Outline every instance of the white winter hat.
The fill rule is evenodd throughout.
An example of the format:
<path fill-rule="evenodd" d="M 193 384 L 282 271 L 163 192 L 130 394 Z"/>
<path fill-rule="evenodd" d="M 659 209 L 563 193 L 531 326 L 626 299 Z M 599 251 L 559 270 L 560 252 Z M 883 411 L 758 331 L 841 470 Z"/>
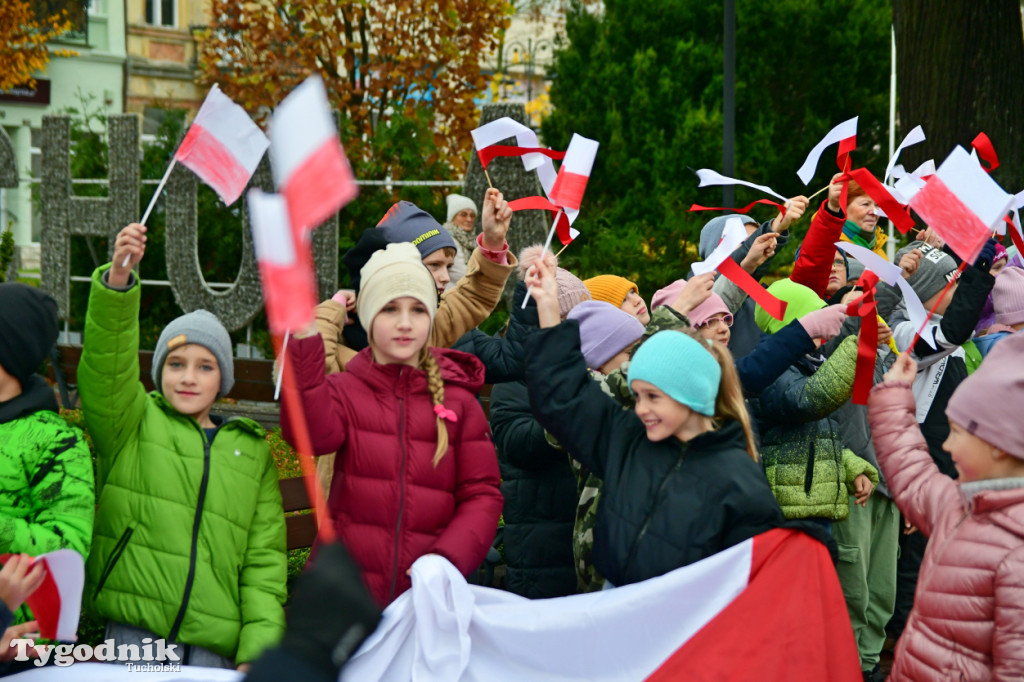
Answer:
<path fill-rule="evenodd" d="M 446 196 L 447 210 L 447 222 L 451 222 L 460 211 L 468 209 L 472 211 L 475 215 L 479 214 L 475 203 L 469 198 L 465 196 L 453 193 Z"/>

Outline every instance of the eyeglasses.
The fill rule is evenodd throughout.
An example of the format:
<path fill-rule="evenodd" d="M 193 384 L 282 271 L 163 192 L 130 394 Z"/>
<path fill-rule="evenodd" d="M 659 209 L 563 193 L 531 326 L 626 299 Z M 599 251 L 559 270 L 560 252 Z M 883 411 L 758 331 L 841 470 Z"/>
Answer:
<path fill-rule="evenodd" d="M 711 318 L 701 324 L 695 325 L 698 330 L 706 327 L 712 329 L 716 328 L 719 325 L 723 325 L 727 328 L 731 328 L 733 324 L 733 314 L 725 314 L 724 316 Z"/>

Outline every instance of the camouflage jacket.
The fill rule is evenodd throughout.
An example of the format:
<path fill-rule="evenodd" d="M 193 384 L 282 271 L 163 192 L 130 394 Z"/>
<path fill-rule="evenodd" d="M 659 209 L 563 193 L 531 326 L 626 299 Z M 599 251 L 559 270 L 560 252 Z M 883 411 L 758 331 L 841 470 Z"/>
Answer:
<path fill-rule="evenodd" d="M 569 454 L 570 465 L 576 476 L 579 495 L 573 534 L 573 550 L 579 591 L 590 592 L 602 590 L 606 580 L 599 573 L 593 563 L 592 556 L 596 518 L 602 483 L 601 479 L 591 472 Z M 629 361 L 607 375 L 591 370 L 591 376 L 606 394 L 621 404 L 624 410 L 632 410 L 636 402 L 629 390 L 627 377 Z M 659 331 L 689 327 L 690 323 L 686 317 L 668 306 L 660 306 L 654 310 L 642 336 L 635 348 Z M 558 443 L 549 433 L 545 436 L 552 446 L 561 449 Z"/>

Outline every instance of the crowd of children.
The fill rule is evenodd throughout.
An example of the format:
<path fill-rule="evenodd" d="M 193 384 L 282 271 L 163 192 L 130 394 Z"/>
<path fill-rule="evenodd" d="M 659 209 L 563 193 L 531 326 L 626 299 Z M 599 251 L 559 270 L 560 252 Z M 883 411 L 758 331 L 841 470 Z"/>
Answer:
<path fill-rule="evenodd" d="M 557 597 L 636 583 L 692 564 L 772 528 L 791 527 L 815 536 L 832 550 L 865 680 L 883 679 L 878 664 L 887 636 L 896 640 L 893 680 L 1020 679 L 1024 672 L 1024 436 L 1017 424 L 1017 400 L 1024 397 L 1024 267 L 993 239 L 966 265 L 928 228 L 895 254 L 896 265 L 932 316 L 919 338 L 898 289 L 879 282 L 873 290 L 880 319 L 870 404 L 853 403 L 861 318 L 847 315 L 848 303 L 862 294 L 861 267 L 834 244 L 842 240 L 885 254 L 875 203 L 857 183 L 836 177 L 820 206 L 794 196 L 785 211 L 763 225 L 743 216 L 748 236 L 731 258 L 757 281 L 767 274 L 792 225 L 810 210 L 810 223 L 790 277 L 773 282 L 766 291 L 787 304 L 783 319 L 775 319 L 729 279 L 708 274 L 669 281 L 647 301 L 633 282 L 616 272 L 580 279 L 537 246 L 513 257 L 506 241 L 512 211 L 498 190 L 487 190 L 480 214 L 470 198 L 451 195 L 445 225 L 410 202 L 398 202 L 344 257 L 352 288 L 321 304 L 310 327 L 294 334 L 285 359 L 296 376 L 300 407 L 286 404 L 281 415 L 286 440 L 308 428 L 334 529 L 352 559 L 337 544 L 316 545 L 285 627 L 285 526 L 276 470 L 261 427 L 248 419 L 218 417 L 216 402 L 232 390 L 233 366 L 229 334 L 211 313 L 195 310 L 167 324 L 152 355 L 153 392 L 145 392 L 139 377 L 139 281 L 133 270 L 146 252 L 146 227 L 133 223 L 117 234 L 112 262 L 94 272 L 78 373 L 84 416 L 96 453 L 95 476 L 83 435 L 60 419 L 52 393 L 35 371 L 56 340 L 57 310 L 52 298 L 25 284 L 0 284 L 0 554 L 11 554 L 0 572 L 0 666 L 11 658 L 6 643 L 35 627 L 22 604 L 42 578 L 26 557 L 68 547 L 87 559 L 86 603 L 118 644 L 161 639 L 181 645 L 187 664 L 248 669 L 263 654 L 252 679 L 270 679 L 301 651 L 316 676 L 329 680 L 387 606 L 410 587 L 410 567 L 422 555 L 439 554 L 468 576 L 482 564 L 502 519 L 507 589 L 529 598 Z M 506 333 L 489 337 L 475 328 L 493 311 L 518 264 L 515 305 Z M 702 257 L 717 246 L 727 219 L 718 216 L 700 233 Z M 477 397 L 485 383 L 494 384 L 487 417 Z M 349 615 L 327 616 L 321 602 Z"/>

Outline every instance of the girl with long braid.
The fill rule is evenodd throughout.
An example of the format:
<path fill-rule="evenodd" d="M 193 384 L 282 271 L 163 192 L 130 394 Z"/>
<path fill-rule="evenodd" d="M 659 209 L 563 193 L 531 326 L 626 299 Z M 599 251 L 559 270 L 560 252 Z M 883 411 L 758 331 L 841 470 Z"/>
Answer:
<path fill-rule="evenodd" d="M 484 368 L 478 359 L 463 352 L 426 346 L 438 304 L 435 285 L 416 248 L 410 243 L 397 243 L 375 253 L 361 270 L 361 287 L 357 302 L 359 319 L 368 334 L 369 345 L 347 364 L 345 372 L 325 376 L 324 347 L 313 327 L 289 344 L 287 361 L 294 367 L 315 454 L 337 453 L 328 504 L 338 535 L 359 565 L 368 589 L 382 607 L 410 588 L 409 567 L 424 554 L 441 554 L 466 575 L 481 564 L 493 539 L 503 502 L 499 489 L 499 471 L 485 416 L 475 396 L 483 384 Z M 292 443 L 295 414 L 282 410 L 284 436 Z"/>

